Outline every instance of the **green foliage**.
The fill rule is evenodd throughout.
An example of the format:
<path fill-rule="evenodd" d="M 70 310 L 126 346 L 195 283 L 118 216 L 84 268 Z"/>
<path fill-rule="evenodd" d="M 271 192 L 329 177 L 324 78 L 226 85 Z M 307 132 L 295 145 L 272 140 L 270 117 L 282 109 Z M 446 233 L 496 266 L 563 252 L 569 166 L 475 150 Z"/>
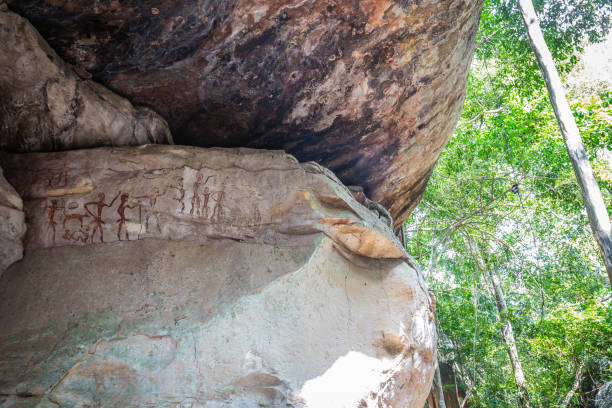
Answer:
<path fill-rule="evenodd" d="M 460 387 L 467 391 L 469 384 L 476 384 L 469 400 L 472 407 L 518 407 L 518 397 L 509 359 L 500 334 L 500 320 L 486 271 L 496 271 L 500 276 L 526 377 L 532 407 L 557 407 L 572 387 L 577 369 L 583 363 L 582 384 L 569 406 L 586 406 L 593 397 L 592 388 L 612 379 L 612 293 L 595 240 L 590 230 L 579 189 L 542 79 L 529 46 L 515 2 L 487 0 L 482 17 L 476 55 L 469 78 L 463 115 L 456 131 L 436 166 L 422 201 L 406 224 L 409 252 L 430 272 L 429 283 L 437 298 L 437 317 L 440 333 L 439 349 L 442 360 L 457 366 Z M 577 62 L 575 55 L 583 46 L 582 39 L 601 40 L 610 29 L 611 0 L 535 1 L 549 45 L 563 72 L 568 72 Z M 572 107 L 606 202 L 612 213 L 612 173 L 604 153 L 612 149 L 612 89 L 605 89 L 595 97 L 582 98 L 578 92 L 570 93 Z M 519 193 L 511 191 L 516 183 Z"/>
<path fill-rule="evenodd" d="M 529 43 L 516 0 L 485 0 L 479 31 L 476 54 L 479 60 L 498 60 L 511 61 L 511 63 L 499 65 L 499 76 L 504 78 L 508 84 L 520 86 L 525 94 L 540 86 L 542 82 L 534 55 L 531 51 Z M 534 6 L 540 19 L 540 24 L 546 41 L 554 58 L 558 63 L 558 70 L 562 73 L 568 73 L 577 62 L 576 53 L 582 51 L 585 38 L 592 43 L 604 40 L 612 24 L 612 0 L 534 0 Z"/>
<path fill-rule="evenodd" d="M 531 367 L 533 388 L 537 391 L 544 391 L 546 395 L 538 394 L 533 395 L 535 400 L 554 400 L 556 390 L 567 388 L 574 382 L 574 371 L 580 363 L 584 363 L 587 370 L 591 371 L 600 372 L 603 378 L 610 378 L 612 374 L 610 361 L 600 356 L 612 356 L 612 309 L 592 299 L 586 299 L 576 303 L 563 303 L 556 306 L 539 325 L 532 327 L 528 337 L 525 341 L 530 354 L 536 358 L 529 360 Z M 549 376 L 550 372 L 558 373 L 558 376 Z M 547 367 L 546 371 L 537 370 L 540 367 Z M 603 363 L 602 367 L 597 366 Z M 572 367 L 572 371 L 567 370 Z"/>

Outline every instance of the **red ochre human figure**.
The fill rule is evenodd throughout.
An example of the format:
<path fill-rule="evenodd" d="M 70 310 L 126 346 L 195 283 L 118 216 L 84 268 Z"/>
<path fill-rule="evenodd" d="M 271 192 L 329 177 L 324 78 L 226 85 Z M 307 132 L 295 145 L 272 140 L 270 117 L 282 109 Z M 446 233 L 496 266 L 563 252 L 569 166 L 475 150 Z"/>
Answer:
<path fill-rule="evenodd" d="M 138 205 L 133 205 L 131 206 L 127 204 L 129 196 L 129 194 L 125 193 L 121 195 L 121 201 L 117 209 L 117 213 L 118 213 L 120 217 L 117 221 L 119 225 L 118 226 L 117 237 L 121 242 L 121 231 L 123 227 L 127 220 L 125 214 L 125 209 L 131 209 L 136 207 Z M 129 233 L 126 227 L 125 232 L 125 236 L 126 240 L 129 240 Z"/>
<path fill-rule="evenodd" d="M 208 208 L 208 204 L 211 194 L 208 187 L 204 187 L 203 192 L 203 202 L 202 209 L 204 212 L 204 218 L 208 218 L 209 213 Z"/>
<path fill-rule="evenodd" d="M 176 189 L 179 193 L 180 194 L 179 198 L 175 198 L 176 202 L 177 200 L 181 205 L 181 213 L 184 213 L 185 207 L 184 199 L 185 197 L 185 192 L 183 184 L 183 177 L 179 178 L 179 186 L 177 187 L 172 187 L 170 188 Z"/>
<path fill-rule="evenodd" d="M 49 209 L 47 213 L 48 217 L 46 225 L 48 229 L 52 231 L 52 240 L 55 244 L 56 234 L 56 227 L 57 223 L 55 221 L 55 215 L 56 211 L 60 209 L 64 209 L 66 207 L 63 205 L 58 205 L 59 199 L 51 199 L 51 205 L 46 205 L 45 210 Z"/>
<path fill-rule="evenodd" d="M 215 203 L 213 210 L 211 219 L 215 219 L 215 217 L 219 219 L 222 207 L 221 203 L 224 193 L 224 191 L 216 191 L 218 192 L 213 192 L 211 196 L 212 199 Z"/>
<path fill-rule="evenodd" d="M 89 224 L 95 224 L 91 232 L 91 242 L 93 243 L 96 231 L 99 231 L 100 242 L 104 242 L 103 239 L 103 224 L 105 224 L 102 218 L 103 207 L 111 207 L 115 201 L 119 196 L 120 193 L 112 200 L 110 204 L 105 203 L 105 193 L 98 193 L 98 201 L 94 201 L 83 204 L 85 209 L 94 219 Z M 89 208 L 89 205 L 95 205 L 97 211 L 95 215 Z"/>
<path fill-rule="evenodd" d="M 193 193 L 191 202 L 191 206 L 190 215 L 194 215 L 194 208 L 196 211 L 196 215 L 201 215 L 200 201 L 199 190 L 200 185 L 202 182 L 202 175 L 198 174 L 196 180 L 193 185 Z"/>

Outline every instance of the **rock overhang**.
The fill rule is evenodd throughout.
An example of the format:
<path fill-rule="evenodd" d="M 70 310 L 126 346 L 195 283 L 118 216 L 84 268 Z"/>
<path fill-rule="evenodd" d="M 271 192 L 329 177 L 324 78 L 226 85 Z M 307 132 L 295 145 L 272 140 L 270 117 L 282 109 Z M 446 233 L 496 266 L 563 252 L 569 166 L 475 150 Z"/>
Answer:
<path fill-rule="evenodd" d="M 27 17 L 65 60 L 91 73 L 94 79 L 135 103 L 150 107 L 167 120 L 177 143 L 204 146 L 249 147 L 286 150 L 302 161 L 314 161 L 333 170 L 345 184 L 363 186 L 368 196 L 388 207 L 398 225 L 418 203 L 436 160 L 453 129 L 460 112 L 482 1 L 348 1 L 280 2 L 201 0 L 194 2 L 157 1 L 144 3 L 122 3 L 115 1 L 48 2 L 8 0 L 9 7 Z"/>
<path fill-rule="evenodd" d="M 7 0 L 10 7 L 34 23 L 59 57 L 23 18 L 16 18 L 0 3 L 0 13 L 16 24 L 0 26 L 0 42 L 8 42 L 10 27 L 29 41 L 28 52 L 4 60 L 3 105 L 20 110 L 20 88 L 28 88 L 34 120 L 0 135 L 1 149 L 29 151 L 171 142 L 167 121 L 178 143 L 206 146 L 254 147 L 260 150 L 162 146 L 120 147 L 2 156 L 0 163 L 24 201 L 0 178 L 0 216 L 10 215 L 11 228 L 0 230 L 0 241 L 10 263 L 22 256 L 21 239 L 27 226 L 25 258 L 0 277 L 0 313 L 0 339 L 0 404 L 74 405 L 78 402 L 108 406 L 179 404 L 183 406 L 264 404 L 327 407 L 331 397 L 337 406 L 421 406 L 432 381 L 436 342 L 433 304 L 421 274 L 394 235 L 387 210 L 366 198 L 362 190 L 341 184 L 364 186 L 366 193 L 389 208 L 397 226 L 417 202 L 460 111 L 481 1 L 335 1 L 291 2 L 202 0 L 194 2 L 156 0 L 152 2 Z M 33 65 L 12 63 L 34 54 Z"/>

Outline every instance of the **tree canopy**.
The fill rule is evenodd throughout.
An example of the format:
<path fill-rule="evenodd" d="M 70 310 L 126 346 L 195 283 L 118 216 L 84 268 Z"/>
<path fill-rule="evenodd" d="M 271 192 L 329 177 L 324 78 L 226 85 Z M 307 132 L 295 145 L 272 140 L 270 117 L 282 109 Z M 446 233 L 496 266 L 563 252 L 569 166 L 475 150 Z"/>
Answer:
<path fill-rule="evenodd" d="M 561 407 L 567 395 L 571 406 L 587 406 L 598 386 L 612 379 L 612 292 L 585 212 L 584 205 L 550 103 L 514 0 L 485 1 L 475 55 L 468 82 L 465 105 L 459 125 L 435 169 L 422 200 L 406 224 L 408 250 L 425 267 L 430 286 L 437 297 L 437 318 L 440 333 L 439 358 L 453 367 L 460 387 L 466 391 L 473 384 L 468 403 L 476 407 L 517 407 L 518 396 L 506 350 L 499 333 L 503 318 L 511 320 L 533 407 Z M 575 70 L 585 45 L 604 40 L 610 30 L 612 10 L 611 0 L 535 1 L 547 42 L 563 76 Z M 612 89 L 610 83 L 586 85 L 582 83 L 569 89 L 570 102 L 609 212 L 612 208 L 612 172 L 610 159 L 612 146 Z M 507 316 L 500 317 L 490 280 L 485 277 L 491 270 L 499 275 L 508 306 Z M 569 395 L 580 373 L 577 392 Z"/>

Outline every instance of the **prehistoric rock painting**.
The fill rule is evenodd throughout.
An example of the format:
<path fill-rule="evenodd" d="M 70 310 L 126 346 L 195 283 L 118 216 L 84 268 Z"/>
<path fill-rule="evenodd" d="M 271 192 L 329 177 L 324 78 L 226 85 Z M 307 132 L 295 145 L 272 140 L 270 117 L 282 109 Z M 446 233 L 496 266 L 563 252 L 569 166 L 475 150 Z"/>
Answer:
<path fill-rule="evenodd" d="M 149 183 L 138 184 L 125 191 L 106 192 L 95 191 L 86 196 L 74 194 L 63 197 L 50 197 L 45 199 L 42 209 L 44 230 L 41 236 L 43 246 L 52 246 L 66 244 L 78 245 L 120 241 L 138 240 L 147 237 L 165 237 L 163 226 L 164 214 L 182 218 L 186 217 L 210 223 L 218 223 L 222 215 L 224 202 L 225 187 L 216 188 L 213 184 L 214 176 L 190 168 L 185 177 L 179 177 L 174 184 L 165 187 L 153 186 L 143 192 L 142 187 Z M 70 173 L 64 168 L 60 170 L 54 170 L 43 182 L 45 188 L 62 188 L 69 187 Z"/>
<path fill-rule="evenodd" d="M 214 205 L 211 218 L 214 220 L 218 220 L 220 218 L 222 207 L 222 201 L 224 193 L 224 191 L 214 191 L 216 192 L 211 192 L 211 197 L 214 203 Z"/>
<path fill-rule="evenodd" d="M 63 168 L 56 170 L 50 170 L 48 174 L 47 181 L 47 188 L 65 188 L 68 184 L 68 175 L 67 168 L 64 162 Z"/>
<path fill-rule="evenodd" d="M 176 189 L 179 194 L 179 198 L 174 198 L 181 206 L 180 213 L 184 213 L 185 209 L 185 205 L 184 201 L 185 195 L 185 190 L 183 186 L 183 179 L 181 176 L 178 181 L 178 186 L 174 186 L 170 188 Z"/>
<path fill-rule="evenodd" d="M 71 201 L 64 209 L 64 218 L 62 224 L 62 230 L 64 231 L 62 238 L 69 241 L 87 243 L 91 241 L 90 232 L 90 226 L 83 221 L 90 216 L 86 211 L 82 212 L 74 211 L 79 209 L 79 204 L 75 201 Z M 73 210 L 70 212 L 66 211 L 66 209 Z"/>
<path fill-rule="evenodd" d="M 138 200 L 139 216 L 139 220 L 143 220 L 143 206 L 144 208 L 144 225 L 141 224 L 141 227 L 139 231 L 138 238 L 140 238 L 143 232 L 143 226 L 145 233 L 149 233 L 154 223 L 158 234 L 162 233 L 159 216 L 160 216 L 158 211 L 154 210 L 158 199 L 161 194 L 158 188 L 154 187 L 152 190 L 152 195 L 148 196 L 147 195 L 134 197 Z"/>
<path fill-rule="evenodd" d="M 313 163 L 301 164 L 284 152 L 243 149 L 207 149 L 173 146 L 149 145 L 137 148 L 103 148 L 54 153 L 0 155 L 7 180 L 17 186 L 28 220 L 28 232 L 24 246 L 31 250 L 69 245 L 86 245 L 137 240 L 148 238 L 168 240 L 203 241 L 210 239 L 224 239 L 283 245 L 292 237 L 299 236 L 300 242 L 309 242 L 312 234 L 323 232 L 341 246 L 344 256 L 350 252 L 365 257 L 401 259 L 404 255 L 401 244 L 396 244 L 393 233 L 377 227 L 379 219 L 324 169 Z M 289 181 L 297 186 L 294 190 L 288 189 Z"/>
<path fill-rule="evenodd" d="M 196 215 L 200 216 L 202 214 L 202 210 L 200 206 L 201 202 L 200 197 L 200 186 L 205 185 L 212 176 L 208 176 L 206 180 L 202 183 L 203 175 L 198 174 L 196 180 L 193 185 L 192 191 L 192 195 L 190 215 L 194 215 L 194 210 L 195 210 Z M 205 187 L 206 191 L 204 194 L 205 203 L 204 205 L 205 207 L 208 200 L 208 191 L 208 187 Z"/>
<path fill-rule="evenodd" d="M 97 230 L 99 232 L 99 236 L 100 242 L 104 242 L 103 235 L 103 226 L 104 222 L 102 219 L 102 210 L 106 207 L 112 207 L 113 203 L 114 203 L 118 196 L 113 199 L 109 205 L 105 203 L 105 193 L 98 193 L 98 201 L 94 201 L 90 202 L 84 204 L 85 210 L 95 219 L 90 223 L 94 224 L 91 237 L 92 243 Z M 95 205 L 97 211 L 95 215 L 88 207 L 90 205 Z"/>
<path fill-rule="evenodd" d="M 117 213 L 120 218 L 116 220 L 118 224 L 117 235 L 118 240 L 120 241 L 122 240 L 121 235 L 122 229 L 126 223 L 127 219 L 125 213 L 125 209 L 132 209 L 138 206 L 134 205 L 129 205 L 128 202 L 129 194 L 125 193 L 121 195 L 121 201 L 117 209 Z M 129 234 L 127 230 L 128 229 L 124 229 L 125 239 L 129 241 Z"/>
<path fill-rule="evenodd" d="M 57 224 L 55 221 L 55 213 L 59 210 L 65 208 L 62 200 L 56 199 L 51 199 L 44 208 L 47 212 L 47 220 L 46 224 L 47 230 L 51 235 L 52 242 L 56 242 L 56 228 Z"/>
<path fill-rule="evenodd" d="M 190 193 L 191 195 L 189 215 L 195 217 L 211 221 L 219 221 L 223 206 L 223 202 L 224 190 L 214 190 L 208 185 L 209 181 L 213 180 L 213 175 L 205 176 L 198 171 L 192 184 Z M 170 187 L 177 191 L 179 195 L 173 198 L 179 203 L 181 213 L 185 213 L 185 201 L 186 191 L 184 187 L 185 177 L 180 177 L 176 186 Z"/>

